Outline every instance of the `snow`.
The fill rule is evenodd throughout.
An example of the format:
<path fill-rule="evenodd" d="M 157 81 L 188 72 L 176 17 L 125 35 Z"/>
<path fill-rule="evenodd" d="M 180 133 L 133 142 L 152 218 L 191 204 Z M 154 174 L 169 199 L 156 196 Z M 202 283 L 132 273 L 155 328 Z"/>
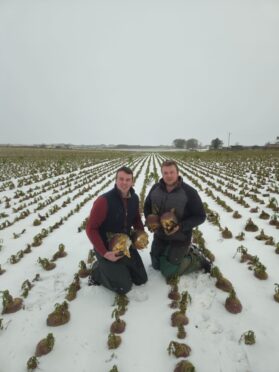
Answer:
<path fill-rule="evenodd" d="M 21 284 L 26 279 L 32 280 L 38 272 L 42 280 L 35 283 L 24 303 L 24 309 L 12 314 L 2 314 L 4 330 L 0 330 L 0 372 L 21 372 L 26 370 L 26 361 L 34 354 L 37 343 L 51 331 L 56 339 L 52 352 L 40 358 L 39 371 L 50 372 L 109 372 L 113 365 L 117 365 L 119 372 L 171 372 L 178 361 L 174 356 L 169 356 L 167 350 L 170 341 L 176 341 L 177 328 L 171 327 L 170 318 L 173 310 L 168 306 L 171 302 L 167 296 L 169 288 L 161 274 L 151 267 L 149 254 L 152 238 L 149 232 L 150 245 L 140 253 L 148 274 L 148 282 L 141 286 L 134 286 L 128 294 L 129 301 L 127 313 L 122 317 L 127 324 L 120 347 L 114 351 L 108 350 L 106 343 L 112 321 L 111 314 L 114 308 L 114 293 L 100 286 L 88 286 L 86 278 L 81 280 L 81 288 L 74 301 L 69 302 L 70 322 L 62 326 L 53 328 L 46 325 L 47 315 L 54 310 L 54 304 L 64 302 L 65 290 L 71 282 L 81 260 L 86 260 L 91 245 L 84 231 L 78 234 L 77 229 L 85 217 L 89 215 L 93 200 L 89 201 L 80 211 L 72 216 L 58 229 L 44 239 L 41 246 L 32 248 L 32 252 L 24 256 L 20 262 L 14 265 L 7 262 L 9 256 L 24 248 L 34 234 L 58 220 L 84 198 L 86 193 L 55 214 L 39 227 L 32 226 L 36 213 L 8 228 L 0 231 L 3 247 L 0 253 L 0 263 L 7 272 L 0 277 L 1 290 L 8 289 L 15 298 L 21 295 Z M 192 299 L 187 310 L 189 324 L 185 327 L 187 334 L 185 341 L 192 349 L 189 359 L 199 372 L 279 372 L 278 338 L 279 328 L 277 324 L 279 305 L 273 300 L 274 284 L 279 282 L 278 271 L 279 256 L 274 254 L 274 247 L 269 247 L 254 238 L 258 233 L 247 233 L 243 242 L 232 239 L 223 239 L 218 228 L 206 221 L 200 228 L 206 241 L 206 245 L 216 257 L 215 263 L 226 278 L 231 281 L 243 306 L 242 312 L 236 315 L 227 312 L 224 305 L 227 294 L 215 287 L 215 279 L 202 272 L 194 273 L 180 278 L 179 291 L 188 291 Z M 219 213 L 221 226 L 228 226 L 234 236 L 243 230 L 247 218 L 251 216 L 258 226 L 265 229 L 267 234 L 278 238 L 277 230 L 233 201 L 214 190 L 214 194 L 223 198 L 233 209 L 237 209 L 244 216 L 239 220 L 235 220 L 203 192 L 199 192 L 202 200 Z M 239 254 L 234 257 L 237 247 L 242 244 L 248 248 L 249 253 L 258 255 L 262 263 L 266 266 L 269 277 L 266 281 L 257 280 L 244 262 L 240 263 Z M 56 261 L 57 267 L 52 271 L 44 271 L 37 262 L 38 257 L 51 258 L 61 242 L 69 255 Z M 138 195 L 142 187 L 148 160 L 148 155 L 136 163 L 135 173 L 144 161 L 144 166 L 135 186 Z M 256 344 L 251 346 L 239 341 L 242 334 L 252 329 L 256 336 Z M 12 234 L 25 228 L 27 233 L 14 240 Z M 94 186 L 90 193 L 97 191 L 106 180 Z M 76 190 L 58 201 L 59 205 L 69 196 L 76 194 Z M 110 189 L 115 181 L 111 175 L 111 183 L 102 192 Z M 156 154 L 156 167 L 160 175 L 158 159 Z M 247 199 L 252 208 L 257 204 Z M 0 200 L 7 193 L 1 191 Z M 151 158 L 150 172 L 154 171 Z M 5 210 L 2 202 L 0 212 Z M 186 164 L 185 169 L 192 172 Z"/>

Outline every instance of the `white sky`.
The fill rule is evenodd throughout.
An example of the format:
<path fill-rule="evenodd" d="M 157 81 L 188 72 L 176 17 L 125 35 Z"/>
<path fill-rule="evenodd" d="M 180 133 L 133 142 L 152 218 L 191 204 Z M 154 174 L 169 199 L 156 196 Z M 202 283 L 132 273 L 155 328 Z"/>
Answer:
<path fill-rule="evenodd" d="M 0 143 L 31 143 L 115 144 L 120 143 L 149 145 L 170 144 L 174 138 L 196 138 L 205 145 L 218 136 L 227 144 L 228 131 L 232 133 L 231 144 L 263 144 L 269 141 L 273 142 L 279 134 L 279 2 L 274 0 L 60 0 L 0 0 Z"/>

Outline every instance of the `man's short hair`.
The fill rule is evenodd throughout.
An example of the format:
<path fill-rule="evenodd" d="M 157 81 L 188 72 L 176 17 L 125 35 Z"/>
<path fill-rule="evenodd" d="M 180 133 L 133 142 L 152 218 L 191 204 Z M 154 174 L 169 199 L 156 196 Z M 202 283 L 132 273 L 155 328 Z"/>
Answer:
<path fill-rule="evenodd" d="M 163 167 L 171 166 L 175 166 L 175 167 L 178 173 L 179 171 L 179 169 L 176 162 L 173 160 L 166 160 L 162 162 L 161 167 L 161 171 Z"/>
<path fill-rule="evenodd" d="M 132 175 L 132 179 L 133 177 L 133 173 L 132 169 L 128 168 L 130 167 L 123 166 L 119 168 L 116 172 L 116 179 L 118 174 L 118 173 L 122 171 L 126 173 L 127 174 Z"/>

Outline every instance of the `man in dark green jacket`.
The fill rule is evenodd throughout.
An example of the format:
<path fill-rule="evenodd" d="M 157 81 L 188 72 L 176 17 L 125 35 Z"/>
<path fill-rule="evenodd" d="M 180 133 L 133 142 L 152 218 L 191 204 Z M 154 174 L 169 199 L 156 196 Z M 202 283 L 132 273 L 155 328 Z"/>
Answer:
<path fill-rule="evenodd" d="M 166 212 L 174 211 L 176 219 L 176 223 L 171 231 L 167 231 L 161 226 L 154 231 L 154 237 L 151 249 L 151 259 L 153 268 L 161 271 L 164 276 L 168 277 L 174 274 L 186 274 L 203 268 L 206 272 L 210 272 L 210 262 L 201 254 L 197 250 L 193 250 L 191 245 L 192 229 L 205 221 L 206 215 L 200 198 L 196 190 L 192 187 L 184 182 L 180 175 L 176 162 L 168 160 L 163 162 L 161 167 L 162 177 L 159 182 L 152 187 L 145 201 L 144 208 L 144 213 L 146 218 L 152 214 L 156 214 L 160 217 Z"/>

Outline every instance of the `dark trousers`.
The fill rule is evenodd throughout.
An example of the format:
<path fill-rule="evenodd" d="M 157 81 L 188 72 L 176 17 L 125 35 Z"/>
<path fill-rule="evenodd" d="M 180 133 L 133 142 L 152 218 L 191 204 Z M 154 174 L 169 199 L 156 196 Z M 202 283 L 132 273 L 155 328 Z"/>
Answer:
<path fill-rule="evenodd" d="M 159 260 L 160 256 L 165 255 L 167 259 L 171 264 L 175 264 L 177 265 L 181 263 L 183 259 L 189 252 L 190 242 L 164 240 L 154 236 L 151 248 L 151 260 L 153 268 L 159 270 L 160 268 L 160 262 Z"/>
<path fill-rule="evenodd" d="M 147 280 L 147 274 L 145 269 L 141 258 L 137 250 L 133 248 L 130 248 L 131 257 L 124 256 L 116 262 L 112 262 L 106 259 L 100 255 L 96 252 L 96 256 L 98 261 L 97 267 L 93 268 L 92 275 L 91 273 L 93 279 L 107 288 L 119 294 L 124 294 L 130 291 L 133 283 L 137 285 L 144 284 Z"/>
<path fill-rule="evenodd" d="M 202 268 L 201 262 L 198 256 L 194 254 L 190 247 L 190 243 L 185 241 L 186 242 L 176 241 L 170 241 L 164 240 L 154 236 L 151 248 L 151 260 L 153 268 L 160 271 L 166 278 L 174 274 L 172 273 L 177 273 L 178 275 L 189 274 Z M 164 261 L 161 257 L 165 257 Z"/>

